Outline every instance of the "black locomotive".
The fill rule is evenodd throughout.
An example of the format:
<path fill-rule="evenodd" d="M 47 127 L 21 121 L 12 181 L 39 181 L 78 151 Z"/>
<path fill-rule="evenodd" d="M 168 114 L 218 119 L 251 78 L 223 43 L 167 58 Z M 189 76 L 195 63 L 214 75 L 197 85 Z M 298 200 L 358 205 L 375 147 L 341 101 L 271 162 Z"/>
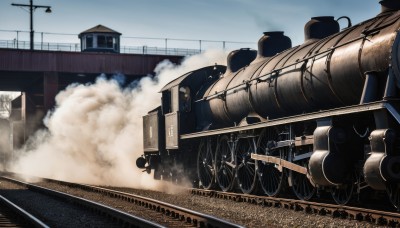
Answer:
<path fill-rule="evenodd" d="M 229 53 L 227 66 L 215 65 L 189 72 L 166 85 L 162 90 L 162 105 L 143 117 L 144 155 L 137 160 L 137 166 L 148 171 L 154 170 L 154 178 L 178 181 L 183 175 L 190 178 L 198 186 L 206 189 L 217 188 L 226 191 L 238 189 L 247 195 L 261 189 L 267 196 L 277 196 L 289 187 L 299 199 L 308 200 L 318 191 L 330 192 L 337 204 L 346 204 L 355 194 L 367 189 L 377 192 L 386 192 L 395 207 L 400 207 L 400 7 L 400 0 L 385 0 L 380 2 L 383 11 L 378 15 L 353 27 L 349 18 L 341 17 L 348 20 L 349 26 L 340 31 L 338 22 L 332 17 L 314 17 L 305 25 L 305 43 L 291 48 L 291 40 L 281 32 L 266 32 L 258 42 L 258 51 L 243 48 Z"/>

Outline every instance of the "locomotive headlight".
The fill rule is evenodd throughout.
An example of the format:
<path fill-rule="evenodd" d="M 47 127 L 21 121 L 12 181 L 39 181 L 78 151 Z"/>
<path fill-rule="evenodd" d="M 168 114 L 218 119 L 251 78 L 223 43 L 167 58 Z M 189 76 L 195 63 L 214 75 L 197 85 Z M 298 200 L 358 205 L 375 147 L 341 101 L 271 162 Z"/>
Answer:
<path fill-rule="evenodd" d="M 141 169 L 145 168 L 145 165 L 147 161 L 146 160 L 144 157 L 139 157 L 136 161 L 136 166 Z"/>

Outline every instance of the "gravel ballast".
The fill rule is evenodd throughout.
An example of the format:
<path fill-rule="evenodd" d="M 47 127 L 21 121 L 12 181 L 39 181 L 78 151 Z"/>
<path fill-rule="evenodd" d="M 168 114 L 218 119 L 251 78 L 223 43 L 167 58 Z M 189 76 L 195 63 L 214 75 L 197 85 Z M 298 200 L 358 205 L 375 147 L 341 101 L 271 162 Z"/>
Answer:
<path fill-rule="evenodd" d="M 0 182 L 0 194 L 41 220 L 46 224 L 52 227 L 119 227 L 109 219 L 70 203 L 32 191 L 23 186 L 8 181 L 2 180 Z"/>
<path fill-rule="evenodd" d="M 282 208 L 264 207 L 242 202 L 237 202 L 209 197 L 199 196 L 190 194 L 189 191 L 177 188 L 173 191 L 169 190 L 169 192 L 174 192 L 174 194 L 148 190 L 142 190 L 127 188 L 113 188 L 111 189 L 135 194 L 150 198 L 155 199 L 186 208 L 215 216 L 246 227 L 339 227 L 378 227 L 377 225 L 365 222 L 359 222 L 355 220 L 335 218 L 328 216 L 322 216 L 314 214 L 308 214 L 304 212 L 300 212 Z M 131 203 L 127 202 L 100 194 L 47 182 L 40 182 L 38 185 L 75 195 L 105 204 L 138 216 L 149 215 L 150 210 L 138 207 Z M 166 226 L 173 226 L 172 223 Z"/>

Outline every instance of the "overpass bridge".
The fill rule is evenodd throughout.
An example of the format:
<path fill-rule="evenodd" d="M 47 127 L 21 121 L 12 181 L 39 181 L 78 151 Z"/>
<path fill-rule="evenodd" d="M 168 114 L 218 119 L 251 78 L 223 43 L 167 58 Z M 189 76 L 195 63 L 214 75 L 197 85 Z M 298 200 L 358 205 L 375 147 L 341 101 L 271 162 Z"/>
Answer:
<path fill-rule="evenodd" d="M 109 76 L 115 74 L 125 74 L 128 83 L 141 77 L 153 73 L 155 66 L 160 62 L 167 59 L 174 63 L 179 63 L 184 56 L 162 55 L 126 54 L 112 53 L 82 52 L 44 51 L 34 51 L 19 49 L 0 48 L 0 91 L 21 91 L 22 95 L 13 101 L 13 111 L 10 118 L 12 122 L 12 129 L 14 141 L 14 147 L 18 147 L 22 145 L 30 134 L 42 126 L 42 119 L 49 109 L 53 108 L 55 103 L 55 97 L 59 91 L 64 90 L 70 83 L 87 83 L 94 82 L 97 77 L 101 74 L 105 74 Z"/>

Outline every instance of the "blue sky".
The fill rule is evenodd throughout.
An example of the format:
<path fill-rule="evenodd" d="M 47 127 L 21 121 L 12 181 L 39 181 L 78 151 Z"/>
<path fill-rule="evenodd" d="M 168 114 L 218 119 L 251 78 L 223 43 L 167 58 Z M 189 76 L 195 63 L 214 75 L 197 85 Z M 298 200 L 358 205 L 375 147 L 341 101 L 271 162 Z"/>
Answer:
<path fill-rule="evenodd" d="M 264 31 L 283 31 L 291 38 L 294 45 L 303 43 L 303 26 L 312 16 L 349 16 L 356 23 L 372 17 L 379 13 L 380 7 L 377 0 L 237 0 L 34 0 L 35 5 L 52 5 L 52 14 L 46 14 L 43 9 L 37 9 L 34 14 L 34 31 L 39 32 L 77 34 L 98 24 L 102 24 L 122 33 L 126 37 L 147 37 L 229 41 L 255 42 L 250 44 L 239 44 L 234 47 L 243 46 L 255 47 L 256 42 Z M 17 3 L 28 4 L 29 0 L 0 0 L 0 30 L 12 30 L 29 31 L 29 13 L 18 7 L 11 6 L 11 3 Z M 44 34 L 44 42 L 78 42 L 77 36 L 65 36 Z M 168 47 L 177 47 L 189 45 L 198 46 L 198 42 L 169 41 Z M 148 41 L 127 38 L 122 40 L 122 44 L 134 46 Z M 17 38 L 15 32 L 0 32 L 0 40 Z M 28 34 L 20 33 L 19 38 L 29 40 Z M 163 41 L 150 41 L 157 45 L 164 45 Z M 35 41 L 40 41 L 40 34 L 35 34 Z M 211 45 L 222 46 L 222 43 L 210 44 Z M 345 22 L 340 23 L 344 26 Z"/>

